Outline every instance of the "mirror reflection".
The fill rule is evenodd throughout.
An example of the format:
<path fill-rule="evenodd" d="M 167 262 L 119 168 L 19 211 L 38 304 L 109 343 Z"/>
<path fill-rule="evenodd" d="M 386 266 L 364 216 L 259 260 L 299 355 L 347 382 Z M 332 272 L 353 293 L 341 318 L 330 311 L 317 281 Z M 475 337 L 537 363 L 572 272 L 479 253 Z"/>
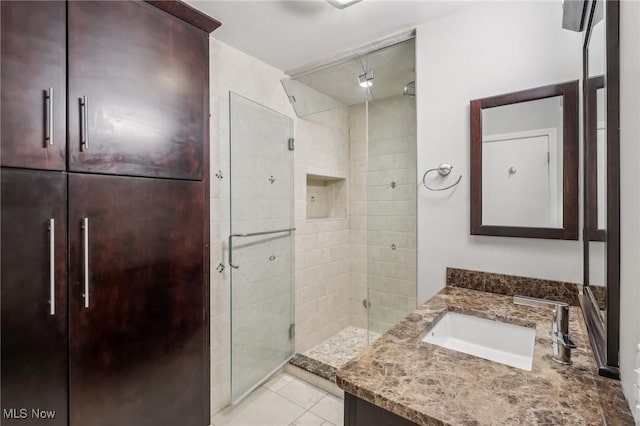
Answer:
<path fill-rule="evenodd" d="M 487 225 L 550 228 L 562 228 L 563 218 L 563 164 L 563 96 L 546 98 L 489 108 L 482 110 L 482 224 Z"/>

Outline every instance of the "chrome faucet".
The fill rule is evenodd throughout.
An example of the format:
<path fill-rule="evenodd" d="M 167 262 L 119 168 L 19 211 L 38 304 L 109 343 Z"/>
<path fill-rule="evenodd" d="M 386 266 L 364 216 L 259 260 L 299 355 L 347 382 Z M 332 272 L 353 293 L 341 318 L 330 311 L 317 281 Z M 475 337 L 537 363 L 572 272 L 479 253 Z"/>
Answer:
<path fill-rule="evenodd" d="M 562 302 L 548 300 L 524 296 L 514 296 L 514 304 L 536 307 L 544 307 L 553 309 L 552 326 L 551 335 L 553 351 L 552 360 L 560 364 L 567 365 L 571 365 L 571 349 L 575 349 L 576 346 L 569 336 L 568 332 L 569 324 L 569 304 Z"/>

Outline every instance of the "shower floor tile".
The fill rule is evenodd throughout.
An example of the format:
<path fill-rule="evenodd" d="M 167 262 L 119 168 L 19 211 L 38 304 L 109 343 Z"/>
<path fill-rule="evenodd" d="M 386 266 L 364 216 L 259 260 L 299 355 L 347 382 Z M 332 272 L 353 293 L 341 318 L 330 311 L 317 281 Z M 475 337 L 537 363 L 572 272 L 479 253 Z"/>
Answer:
<path fill-rule="evenodd" d="M 367 340 L 367 330 L 351 326 L 346 328 L 309 350 L 302 354 L 308 357 L 322 362 L 336 368 L 340 368 L 371 343 L 378 339 L 382 335 L 373 331 L 369 332 L 369 343 Z"/>

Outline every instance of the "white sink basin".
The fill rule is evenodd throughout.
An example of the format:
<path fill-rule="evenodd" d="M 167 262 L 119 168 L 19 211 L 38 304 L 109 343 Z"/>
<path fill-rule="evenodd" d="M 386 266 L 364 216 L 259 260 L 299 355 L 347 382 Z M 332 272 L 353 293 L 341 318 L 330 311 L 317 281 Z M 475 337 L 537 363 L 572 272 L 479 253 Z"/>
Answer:
<path fill-rule="evenodd" d="M 531 372 L 535 337 L 535 329 L 454 312 L 447 312 L 424 337 L 422 341 L 514 367 Z"/>

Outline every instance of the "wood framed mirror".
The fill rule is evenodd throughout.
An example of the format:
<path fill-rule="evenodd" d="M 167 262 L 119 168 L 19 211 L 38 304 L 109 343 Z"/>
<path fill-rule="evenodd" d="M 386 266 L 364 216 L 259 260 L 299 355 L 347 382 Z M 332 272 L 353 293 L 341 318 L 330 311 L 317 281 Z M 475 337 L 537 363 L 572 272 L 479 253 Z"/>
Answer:
<path fill-rule="evenodd" d="M 585 177 L 585 188 L 588 188 L 588 194 L 585 190 L 585 208 L 590 219 L 587 236 L 590 241 L 604 241 L 606 225 L 606 188 L 605 184 L 606 158 L 605 142 L 606 138 L 606 129 L 604 105 L 606 101 L 604 75 L 589 76 L 585 81 L 584 94 L 585 112 L 584 145 Z"/>
<path fill-rule="evenodd" d="M 584 296 L 581 303 L 591 342 L 601 375 L 619 379 L 620 273 L 620 182 L 619 117 L 620 113 L 619 96 L 619 2 L 615 0 L 593 0 L 590 4 L 583 48 L 584 150 L 584 227 L 583 231 L 584 257 Z"/>
<path fill-rule="evenodd" d="M 579 233 L 578 227 L 579 95 L 579 84 L 577 80 L 482 99 L 472 100 L 470 104 L 471 184 L 471 235 L 478 235 L 577 240 Z"/>

